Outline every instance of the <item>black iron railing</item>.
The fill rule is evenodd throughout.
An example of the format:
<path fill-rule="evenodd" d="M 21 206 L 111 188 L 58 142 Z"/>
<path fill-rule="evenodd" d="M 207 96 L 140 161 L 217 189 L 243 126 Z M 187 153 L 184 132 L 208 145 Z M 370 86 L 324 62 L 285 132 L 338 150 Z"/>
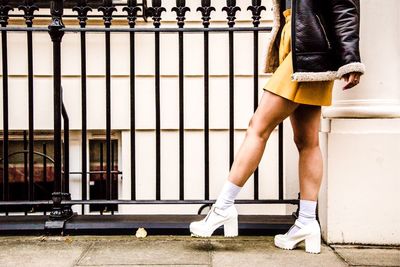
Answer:
<path fill-rule="evenodd" d="M 210 64 L 209 53 L 210 49 L 209 34 L 214 33 L 227 33 L 229 37 L 229 159 L 230 167 L 234 159 L 234 97 L 235 80 L 234 35 L 238 32 L 253 32 L 253 38 L 253 99 L 254 111 L 258 106 L 259 72 L 259 32 L 270 32 L 271 27 L 260 27 L 261 12 L 266 10 L 261 0 L 249 1 L 248 11 L 252 13 L 252 27 L 235 27 L 236 13 L 241 11 L 234 0 L 228 0 L 222 10 L 227 16 L 227 27 L 211 27 L 210 20 L 215 9 L 210 0 L 203 0 L 197 10 L 189 10 L 184 0 L 176 0 L 176 6 L 169 11 L 176 13 L 177 28 L 161 28 L 161 16 L 166 10 L 162 5 L 162 0 L 152 0 L 149 8 L 146 1 L 128 0 L 123 6 L 124 15 L 116 14 L 116 5 L 111 0 L 95 1 L 64 1 L 60 0 L 46 1 L 14 1 L 0 0 L 0 29 L 2 38 L 3 126 L 3 189 L 0 207 L 8 213 L 18 208 L 47 207 L 51 212 L 45 227 L 49 229 L 62 229 L 72 215 L 71 205 L 82 205 L 82 214 L 84 214 L 83 206 L 87 204 L 115 205 L 126 204 L 203 204 L 198 213 L 205 207 L 213 203 L 209 195 L 209 90 Z M 54 131 L 54 157 L 51 164 L 54 164 L 54 191 L 51 200 L 37 200 L 33 199 L 34 169 L 34 104 L 32 34 L 35 32 L 48 32 L 53 44 Z M 28 154 L 27 165 L 29 188 L 27 200 L 9 201 L 8 188 L 9 150 L 8 85 L 8 68 L 7 34 L 14 31 L 21 31 L 27 33 L 29 111 L 28 148 L 23 152 Z M 136 200 L 137 185 L 136 169 L 135 102 L 136 77 L 135 62 L 135 40 L 137 32 L 146 32 L 155 36 L 155 91 L 156 175 L 156 197 L 151 200 Z M 184 113 L 185 74 L 184 63 L 184 34 L 203 34 L 204 42 L 204 162 L 204 199 L 187 201 L 184 197 L 184 140 L 185 136 Z M 106 198 L 102 200 L 88 200 L 87 191 L 88 160 L 87 141 L 87 107 L 86 36 L 87 32 L 99 32 L 105 34 L 106 127 L 105 131 L 106 141 Z M 113 187 L 112 174 L 121 172 L 112 170 L 111 135 L 111 38 L 111 32 L 122 32 L 130 35 L 130 134 L 131 200 L 118 200 L 112 198 Z M 160 82 L 160 35 L 166 33 L 177 33 L 179 54 L 179 200 L 161 200 L 161 185 L 162 175 L 161 171 Z M 69 124 L 68 115 L 62 100 L 61 47 L 64 34 L 74 32 L 80 34 L 81 70 L 82 124 L 81 133 L 82 145 L 81 200 L 71 200 L 69 192 Z M 258 169 L 254 174 L 254 198 L 247 200 L 238 200 L 237 204 L 298 204 L 298 199 L 284 199 L 283 170 L 283 124 L 279 124 L 279 195 L 277 199 L 260 199 Z M 202 24 L 197 27 L 185 27 L 185 13 L 196 11 L 201 16 Z M 8 26 L 9 19 L 22 16 L 18 14 L 10 14 L 14 7 L 23 11 L 26 27 Z M 86 27 L 88 19 L 100 16 L 89 15 L 93 9 L 97 9 L 101 14 L 105 27 Z M 49 28 L 33 26 L 34 17 L 51 17 Z M 136 27 L 137 18 L 147 20 L 147 16 L 153 20 L 153 28 Z M 129 27 L 111 27 L 113 18 L 125 17 Z M 79 27 L 65 27 L 63 21 L 64 17 L 75 18 L 79 21 Z M 38 8 L 49 8 L 51 14 L 34 16 Z M 63 11 L 69 7 L 77 14 L 65 16 Z"/>

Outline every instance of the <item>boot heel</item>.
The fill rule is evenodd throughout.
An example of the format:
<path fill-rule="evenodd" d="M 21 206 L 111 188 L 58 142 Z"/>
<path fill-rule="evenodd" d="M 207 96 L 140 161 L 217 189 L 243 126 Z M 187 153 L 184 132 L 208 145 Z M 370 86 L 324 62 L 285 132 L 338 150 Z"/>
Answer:
<path fill-rule="evenodd" d="M 234 237 L 238 236 L 238 220 L 237 216 L 227 221 L 224 225 L 224 236 L 227 237 Z"/>
<path fill-rule="evenodd" d="M 313 234 L 305 239 L 305 248 L 306 252 L 311 253 L 320 253 L 321 245 L 321 238 L 320 234 Z"/>

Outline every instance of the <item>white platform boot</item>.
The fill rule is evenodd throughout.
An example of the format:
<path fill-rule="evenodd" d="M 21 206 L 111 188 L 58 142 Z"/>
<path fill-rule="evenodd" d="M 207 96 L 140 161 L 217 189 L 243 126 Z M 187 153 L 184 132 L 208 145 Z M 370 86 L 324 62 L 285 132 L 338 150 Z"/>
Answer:
<path fill-rule="evenodd" d="M 305 241 L 305 251 L 309 253 L 320 253 L 321 245 L 321 232 L 319 223 L 315 220 L 314 222 L 304 225 L 297 220 L 296 219 L 295 225 L 300 228 L 299 230 L 290 236 L 288 235 L 289 231 L 285 234 L 276 235 L 274 239 L 275 246 L 280 247 L 278 248 L 286 249 L 290 250 L 295 248 L 300 242 Z"/>
<path fill-rule="evenodd" d="M 190 231 L 193 237 L 210 237 L 216 229 L 222 225 L 224 226 L 224 237 L 233 237 L 238 236 L 238 214 L 236 209 L 234 205 L 231 206 L 223 210 L 218 208 L 214 205 L 213 205 L 205 218 L 199 221 L 192 222 L 190 225 Z"/>

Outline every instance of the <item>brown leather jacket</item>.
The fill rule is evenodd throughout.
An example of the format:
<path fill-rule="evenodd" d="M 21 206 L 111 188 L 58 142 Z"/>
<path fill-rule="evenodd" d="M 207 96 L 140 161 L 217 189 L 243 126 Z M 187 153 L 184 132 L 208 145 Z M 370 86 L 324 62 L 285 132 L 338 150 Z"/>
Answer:
<path fill-rule="evenodd" d="M 365 66 L 361 62 L 359 49 L 360 7 L 359 0 L 292 0 L 291 47 L 292 53 L 293 69 L 292 80 L 299 81 L 319 81 L 341 79 L 343 75 L 352 72 L 356 72 L 365 73 Z M 267 53 L 267 58 L 265 68 L 265 72 L 274 72 L 279 65 L 279 44 L 280 38 L 278 38 L 284 24 L 280 0 L 273 0 L 274 25 L 271 35 L 271 39 Z"/>

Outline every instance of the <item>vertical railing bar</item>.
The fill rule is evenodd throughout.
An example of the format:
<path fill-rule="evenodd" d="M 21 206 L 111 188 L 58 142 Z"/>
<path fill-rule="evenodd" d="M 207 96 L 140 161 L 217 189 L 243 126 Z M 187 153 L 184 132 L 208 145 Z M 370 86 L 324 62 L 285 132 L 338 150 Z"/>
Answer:
<path fill-rule="evenodd" d="M 43 182 L 47 183 L 47 161 L 46 157 L 43 157 Z M 46 143 L 44 143 L 42 144 L 43 154 L 46 155 L 47 155 L 47 150 Z"/>
<path fill-rule="evenodd" d="M 81 141 L 82 147 L 81 149 L 82 157 L 81 161 L 82 173 L 81 185 L 82 189 L 82 200 L 87 200 L 87 141 L 87 79 L 86 56 L 86 32 L 82 31 L 80 34 L 81 60 L 81 95 L 82 115 L 81 113 L 82 121 Z M 87 16 L 88 12 L 93 10 L 87 5 L 87 1 L 80 1 L 78 6 L 73 7 L 73 11 L 77 11 L 78 15 L 79 22 L 81 29 L 86 27 L 88 17 Z M 82 215 L 85 214 L 85 205 L 82 203 L 81 210 Z"/>
<path fill-rule="evenodd" d="M 25 191 L 24 193 L 28 193 L 29 189 L 28 176 L 28 162 L 27 153 L 28 147 L 27 132 L 25 129 L 23 132 L 23 140 L 24 154 L 23 152 L 24 160 L 24 187 Z M 27 215 L 27 211 L 25 209 L 25 215 Z M 27 195 L 29 194 L 25 194 Z"/>
<path fill-rule="evenodd" d="M 59 30 L 65 27 L 62 21 L 63 9 L 63 0 L 52 0 L 51 3 L 51 9 L 52 19 L 51 23 L 49 27 L 49 33 L 51 37 L 53 44 L 53 68 L 54 90 L 54 161 L 55 159 L 54 168 L 55 175 L 54 188 L 54 192 L 60 192 L 61 186 L 62 168 L 61 170 L 62 160 L 61 149 L 62 149 L 61 126 L 62 105 L 61 104 L 61 43 L 64 32 Z"/>
<path fill-rule="evenodd" d="M 45 157 L 43 157 L 43 183 L 46 184 L 47 182 L 47 158 Z M 47 150 L 46 143 L 43 143 L 42 145 L 42 149 L 43 155 L 46 155 L 47 157 Z M 46 215 L 46 210 L 44 210 L 43 213 L 43 215 Z"/>
<path fill-rule="evenodd" d="M 161 190 L 161 147 L 160 118 L 160 33 L 156 31 L 155 36 L 155 57 L 156 61 L 155 78 L 155 88 L 156 120 L 156 200 L 160 200 Z"/>
<path fill-rule="evenodd" d="M 204 36 L 204 199 L 209 200 L 209 164 L 209 32 L 204 31 L 203 38 Z M 204 28 L 208 28 L 210 24 L 210 15 L 212 11 L 215 11 L 215 8 L 211 6 L 211 0 L 202 0 L 201 7 L 197 8 L 197 11 L 201 11 L 202 15 L 203 24 Z"/>
<path fill-rule="evenodd" d="M 34 200 L 34 141 L 34 99 L 33 93 L 34 95 L 33 88 L 33 59 L 32 36 L 32 32 L 27 32 L 28 42 L 28 87 L 29 87 L 28 91 L 29 105 L 28 103 L 29 109 L 29 146 L 28 151 L 29 165 L 29 191 L 28 195 L 30 200 Z M 32 27 L 29 24 L 28 27 Z"/>
<path fill-rule="evenodd" d="M 105 38 L 106 76 L 106 199 L 111 200 L 112 184 L 111 179 L 111 39 L 110 41 L 111 36 L 110 32 L 106 30 L 105 34 Z M 113 5 L 112 0 L 103 0 L 103 5 L 97 9 L 103 13 L 103 17 L 105 28 L 111 28 L 112 14 L 116 9 Z"/>
<path fill-rule="evenodd" d="M 131 200 L 136 200 L 136 123 L 135 116 L 136 118 L 135 91 L 135 77 L 136 73 L 135 68 L 135 33 L 130 31 L 130 95 L 130 150 L 131 182 Z M 136 23 L 137 16 L 137 12 L 141 10 L 138 5 L 136 0 L 128 0 L 127 6 L 122 9 L 128 13 L 127 16 L 130 28 L 134 28 Z"/>
<path fill-rule="evenodd" d="M 234 160 L 234 144 L 235 146 L 234 137 L 234 132 L 235 128 L 234 119 L 234 89 L 235 85 L 234 82 L 235 78 L 234 67 L 234 32 L 229 30 L 229 168 L 231 167 Z M 235 15 L 237 11 L 240 11 L 240 7 L 236 6 L 236 1 L 232 0 L 227 0 L 227 5 L 222 10 L 227 12 L 227 16 L 229 28 L 233 28 L 235 24 L 235 19 L 236 19 Z"/>
<path fill-rule="evenodd" d="M 136 200 L 136 119 L 135 121 L 136 115 L 136 107 L 135 102 L 136 104 L 135 95 L 135 77 L 136 73 L 135 68 L 135 33 L 131 31 L 130 36 L 130 56 L 131 54 L 130 61 L 131 71 L 130 78 L 131 92 L 130 90 L 131 116 L 130 128 L 131 138 L 131 200 Z"/>
<path fill-rule="evenodd" d="M 261 5 L 261 0 L 252 0 L 252 5 L 246 9 L 251 11 L 253 16 L 252 15 L 254 29 L 253 36 L 253 63 L 254 61 L 253 70 L 254 83 L 253 98 L 253 102 L 254 112 L 257 110 L 259 98 L 258 100 L 259 73 L 259 32 L 255 29 L 257 29 L 260 23 L 261 16 L 261 12 L 267 9 Z M 254 200 L 259 200 L 259 172 L 258 165 L 254 172 Z"/>
<path fill-rule="evenodd" d="M 184 45 L 183 32 L 178 32 L 179 38 L 179 199 L 182 200 L 184 199 L 184 54 L 183 47 Z"/>
<path fill-rule="evenodd" d="M 179 61 L 179 199 L 184 201 L 184 147 L 185 149 L 184 142 L 184 34 L 181 30 L 178 34 L 178 45 L 179 55 L 178 53 Z M 191 10 L 186 6 L 186 0 L 177 0 L 176 3 L 177 6 L 172 8 L 172 11 L 175 11 L 177 14 L 177 23 L 180 29 L 184 27 L 185 13 Z"/>
<path fill-rule="evenodd" d="M 231 30 L 231 32 L 229 32 L 229 166 L 231 167 L 234 160 L 234 131 L 235 127 L 234 120 L 234 34 Z"/>
<path fill-rule="evenodd" d="M 155 94 L 155 103 L 156 137 L 156 200 L 161 200 L 161 130 L 160 123 L 161 119 L 160 116 L 160 32 L 155 32 Z M 152 0 L 152 5 L 149 9 L 153 16 L 153 24 L 155 28 L 159 28 L 161 19 L 161 13 L 167 10 L 161 6 L 161 0 Z"/>
<path fill-rule="evenodd" d="M 33 50 L 32 31 L 27 31 L 27 44 L 28 66 L 28 113 L 29 143 L 28 147 L 29 169 L 29 184 L 28 199 L 33 201 L 34 197 L 34 98 L 33 75 Z M 25 1 L 24 4 L 19 6 L 18 9 L 24 11 L 24 16 L 27 28 L 32 28 L 34 16 L 34 11 L 39 9 L 37 6 L 33 4 L 33 1 Z"/>
<path fill-rule="evenodd" d="M 82 31 L 80 35 L 81 45 L 81 88 L 82 92 L 81 93 L 82 115 L 82 130 L 81 134 L 82 152 L 82 159 L 81 163 L 82 167 L 82 200 L 87 200 L 87 182 L 88 184 L 87 177 L 87 141 L 87 94 L 86 59 L 86 33 Z M 86 206 L 82 203 L 81 211 L 82 215 L 85 214 L 84 207 Z"/>
<path fill-rule="evenodd" d="M 8 102 L 8 67 L 7 32 L 2 30 L 2 52 L 3 86 L 3 158 L 4 156 L 3 165 L 3 188 L 2 197 L 3 201 L 9 201 L 9 156 L 8 158 L 9 150 L 9 135 Z M 1 20 L 1 26 L 6 27 L 8 23 L 8 12 L 13 9 L 8 6 L 2 6 L 4 14 Z"/>
<path fill-rule="evenodd" d="M 114 142 L 111 142 L 111 170 L 114 171 Z M 114 183 L 114 179 L 115 175 L 114 173 L 111 174 L 111 178 L 110 182 L 113 183 Z M 114 215 L 114 207 L 115 206 L 111 205 L 111 215 Z M 110 199 L 113 199 L 113 191 L 110 191 Z M 118 204 L 117 205 L 118 207 Z"/>
<path fill-rule="evenodd" d="M 258 31 L 254 31 L 254 80 L 253 104 L 254 110 L 255 112 L 258 106 L 258 67 L 259 69 L 258 62 L 258 44 L 259 38 Z M 254 199 L 257 200 L 259 199 L 259 176 L 258 165 L 254 172 Z"/>
<path fill-rule="evenodd" d="M 110 54 L 111 50 L 110 45 L 110 32 L 105 32 L 106 46 L 106 186 L 107 184 L 106 193 L 106 198 L 111 200 L 111 189 L 112 185 L 111 180 L 111 156 L 111 100 L 111 85 Z"/>
<path fill-rule="evenodd" d="M 209 174 L 210 176 L 209 169 L 209 33 L 204 31 L 204 147 L 205 153 L 204 157 L 205 163 L 205 168 L 204 172 L 205 176 L 205 200 L 209 200 Z M 208 25 L 204 27 L 208 28 Z"/>
<path fill-rule="evenodd" d="M 103 163 L 104 159 L 103 152 L 103 143 L 101 140 L 100 145 L 100 153 L 99 157 L 100 165 L 100 179 L 101 183 L 99 184 L 101 184 L 100 189 L 101 187 L 101 195 L 105 194 L 104 193 L 104 187 L 102 186 L 104 178 L 103 171 Z M 104 210 L 101 210 L 101 215 L 103 211 Z M 107 190 L 107 186 L 105 189 Z"/>

